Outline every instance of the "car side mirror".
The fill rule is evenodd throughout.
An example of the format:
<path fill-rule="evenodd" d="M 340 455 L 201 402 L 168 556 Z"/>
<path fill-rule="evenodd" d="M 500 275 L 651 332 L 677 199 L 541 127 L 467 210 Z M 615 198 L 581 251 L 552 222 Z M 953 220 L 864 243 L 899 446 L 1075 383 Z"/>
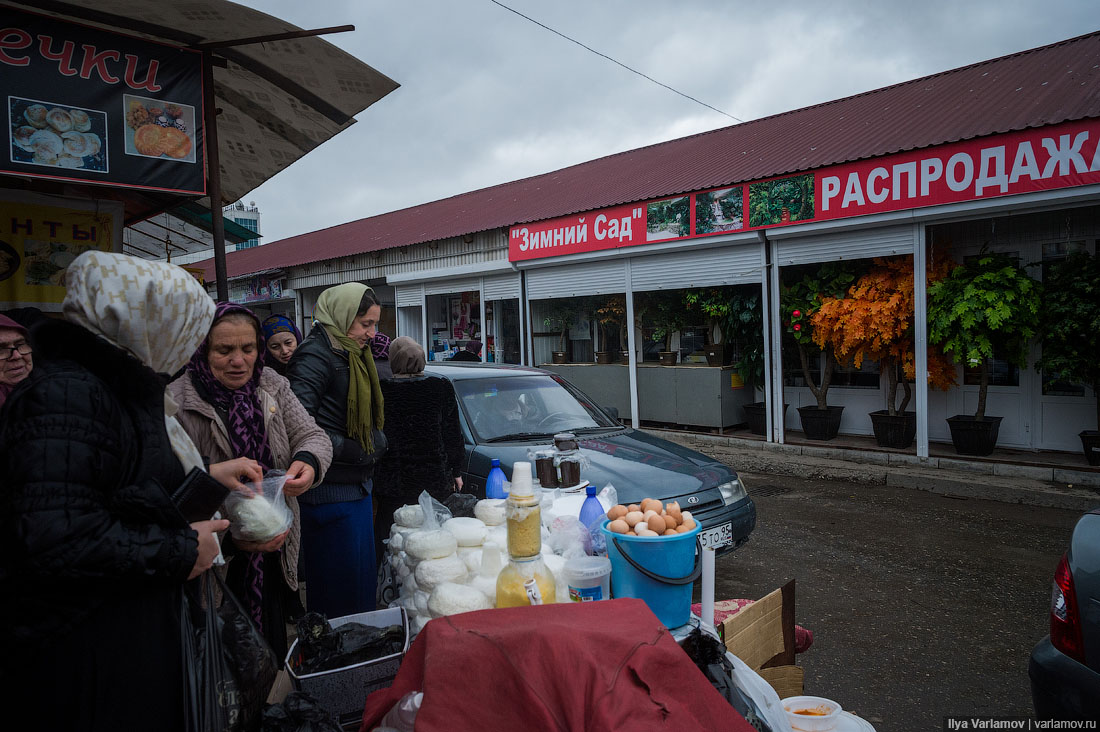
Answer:
<path fill-rule="evenodd" d="M 603 407 L 603 411 L 615 421 L 619 422 L 620 420 L 618 407 Z"/>

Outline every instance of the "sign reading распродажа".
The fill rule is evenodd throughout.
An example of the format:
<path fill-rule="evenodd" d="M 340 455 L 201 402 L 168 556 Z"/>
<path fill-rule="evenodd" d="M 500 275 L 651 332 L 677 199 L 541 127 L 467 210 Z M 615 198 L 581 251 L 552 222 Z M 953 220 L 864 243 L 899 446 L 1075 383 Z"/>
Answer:
<path fill-rule="evenodd" d="M 173 47 L 39 15 L 6 8 L 0 26 L 0 76 L 3 93 L 6 144 L 0 154 L 0 173 L 192 194 L 205 194 L 201 56 L 198 51 Z"/>

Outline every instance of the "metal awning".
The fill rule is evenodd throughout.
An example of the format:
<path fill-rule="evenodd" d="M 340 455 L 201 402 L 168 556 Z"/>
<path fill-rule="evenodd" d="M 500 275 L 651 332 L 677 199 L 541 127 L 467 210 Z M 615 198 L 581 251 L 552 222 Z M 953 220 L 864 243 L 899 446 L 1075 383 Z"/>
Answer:
<path fill-rule="evenodd" d="M 222 0 L 153 3 L 146 0 L 0 0 L 0 7 L 9 6 L 174 45 L 207 49 L 226 64 L 213 69 L 215 104 L 220 111 L 217 131 L 223 205 L 236 201 L 354 122 L 354 116 L 398 87 L 397 83 L 318 36 L 296 37 L 264 43 L 221 46 L 241 39 L 302 33 L 298 27 L 260 11 Z M 179 195 L 96 186 L 21 180 L 20 187 L 66 195 L 113 199 L 124 202 L 128 225 L 181 204 Z M 209 210 L 208 198 L 198 202 Z"/>

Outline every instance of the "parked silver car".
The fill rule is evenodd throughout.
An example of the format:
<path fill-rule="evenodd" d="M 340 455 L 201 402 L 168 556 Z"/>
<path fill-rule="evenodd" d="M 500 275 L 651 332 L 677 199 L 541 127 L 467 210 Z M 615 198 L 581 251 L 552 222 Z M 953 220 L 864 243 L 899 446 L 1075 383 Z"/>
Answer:
<path fill-rule="evenodd" d="M 1028 668 L 1036 717 L 1041 720 L 1100 719 L 1100 509 L 1094 509 L 1079 520 L 1072 533 L 1069 549 L 1063 556 L 1055 570 L 1050 613 L 1051 633 L 1038 643 L 1032 652 Z"/>

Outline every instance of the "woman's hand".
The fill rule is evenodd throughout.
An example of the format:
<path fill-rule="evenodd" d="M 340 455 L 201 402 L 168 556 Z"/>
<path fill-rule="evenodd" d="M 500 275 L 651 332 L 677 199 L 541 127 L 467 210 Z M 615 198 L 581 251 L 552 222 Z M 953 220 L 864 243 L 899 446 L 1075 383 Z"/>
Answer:
<path fill-rule="evenodd" d="M 234 539 L 234 544 L 240 549 L 247 552 L 272 552 L 276 551 L 281 547 L 289 533 L 289 529 L 266 543 L 250 542 L 238 539 Z"/>
<path fill-rule="evenodd" d="M 211 567 L 214 559 L 218 554 L 220 549 L 216 533 L 227 529 L 230 521 L 223 519 L 218 519 L 193 523 L 189 526 L 198 533 L 198 556 L 190 573 L 188 579 L 196 577 Z"/>
<path fill-rule="evenodd" d="M 315 474 L 313 467 L 304 461 L 294 461 L 287 470 L 287 478 L 282 491 L 289 496 L 295 497 L 300 495 L 306 491 L 314 484 Z"/>
<path fill-rule="evenodd" d="M 263 472 L 259 463 L 252 459 L 242 457 L 209 465 L 209 474 L 216 480 L 228 489 L 246 493 L 251 495 L 256 491 L 252 486 L 262 482 Z"/>
<path fill-rule="evenodd" d="M 454 480 L 454 492 L 458 493 L 462 491 L 463 485 L 463 479 L 460 477 L 456 477 L 452 480 Z"/>

